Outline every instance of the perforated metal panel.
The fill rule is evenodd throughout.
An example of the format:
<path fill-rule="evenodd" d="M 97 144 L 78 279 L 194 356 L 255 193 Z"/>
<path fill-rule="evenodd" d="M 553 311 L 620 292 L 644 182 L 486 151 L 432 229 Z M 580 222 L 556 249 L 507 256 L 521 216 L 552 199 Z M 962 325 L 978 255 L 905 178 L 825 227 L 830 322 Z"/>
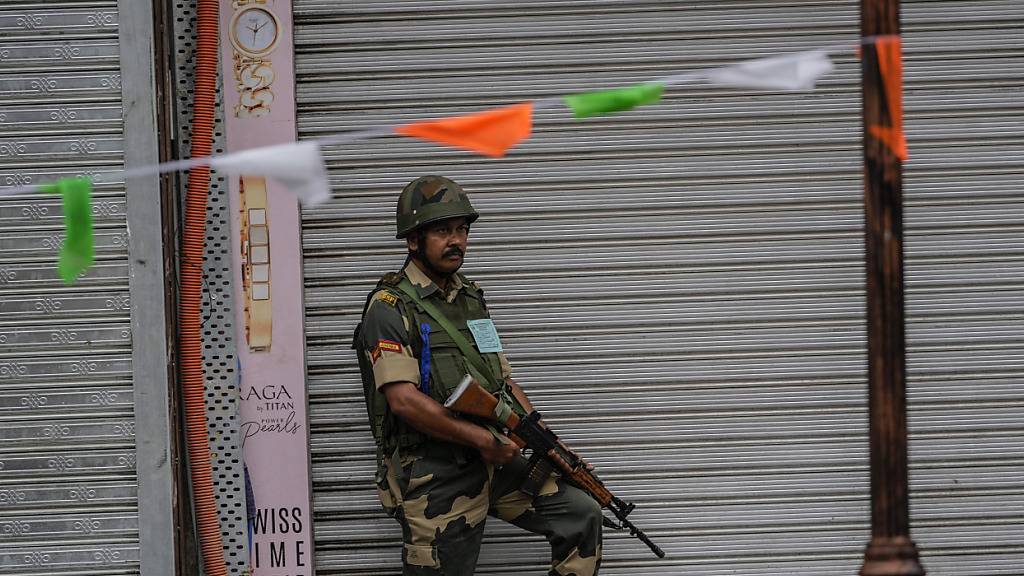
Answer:
<path fill-rule="evenodd" d="M 64 286 L 54 270 L 64 235 L 60 197 L 33 195 L 0 198 L 0 574 L 137 574 L 139 560 L 136 463 L 128 266 L 128 236 L 123 183 L 98 185 L 94 195 L 96 265 L 72 287 Z M 117 2 L 113 1 L 64 2 L 60 5 L 41 1 L 0 4 L 0 181 L 5 187 L 123 167 L 123 157 Z"/>
<path fill-rule="evenodd" d="M 398 574 L 400 531 L 381 511 L 371 488 L 373 455 L 350 338 L 366 294 L 380 274 L 401 266 L 405 248 L 393 239 L 394 202 L 403 184 L 424 173 L 446 174 L 464 185 L 483 215 L 474 228 L 465 272 L 482 283 L 519 381 L 562 436 L 595 463 L 612 490 L 638 503 L 635 519 L 669 554 L 658 562 L 643 546 L 616 533 L 607 536 L 603 574 L 854 574 L 868 539 L 868 502 L 859 62 L 848 53 L 814 93 L 755 93 L 698 86 L 670 90 L 660 105 L 578 123 L 564 111 L 544 110 L 536 118 L 533 138 L 499 161 L 394 137 L 326 150 L 336 199 L 303 215 L 317 574 Z M 1019 453 L 1023 433 L 1021 263 L 1024 84 L 1024 4 L 1011 1 L 904 2 L 907 127 L 912 158 L 906 169 L 908 336 L 914 534 L 931 575 L 1019 574 L 1024 562 L 1024 475 Z M 300 138 L 455 114 L 527 99 L 627 84 L 681 71 L 857 39 L 858 2 L 842 0 L 718 0 L 705 2 L 599 1 L 448 2 L 295 0 Z M 491 522 L 481 557 L 478 574 L 542 573 L 548 557 L 541 540 Z"/>
<path fill-rule="evenodd" d="M 209 191 L 203 276 L 202 339 L 208 422 L 215 495 L 219 512 L 224 555 L 229 575 L 242 575 L 248 570 L 248 540 L 244 472 L 238 415 L 239 379 L 236 354 L 233 299 L 230 213 L 227 183 L 222 176 L 212 173 Z M 194 80 L 195 0 L 175 3 L 176 94 L 179 155 L 188 157 L 191 143 L 192 89 Z M 222 154 L 224 149 L 222 104 L 218 88 L 218 97 L 213 154 Z M 186 195 L 186 178 L 182 177 L 180 186 L 182 203 Z"/>

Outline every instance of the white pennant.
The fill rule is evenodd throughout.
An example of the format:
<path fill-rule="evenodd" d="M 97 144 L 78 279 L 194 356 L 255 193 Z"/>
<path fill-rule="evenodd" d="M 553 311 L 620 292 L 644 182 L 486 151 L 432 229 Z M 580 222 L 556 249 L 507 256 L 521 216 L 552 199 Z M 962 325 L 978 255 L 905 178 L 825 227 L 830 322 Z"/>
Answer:
<path fill-rule="evenodd" d="M 817 80 L 834 69 L 833 63 L 825 51 L 817 50 L 745 61 L 734 65 L 712 69 L 703 73 L 704 78 L 711 83 L 726 86 L 763 89 L 800 90 L 810 90 L 814 88 Z"/>
<path fill-rule="evenodd" d="M 235 175 L 265 176 L 276 180 L 287 187 L 305 206 L 314 206 L 329 200 L 331 195 L 319 142 L 315 141 L 301 141 L 286 144 L 256 148 L 222 156 L 209 158 L 211 167 Z"/>

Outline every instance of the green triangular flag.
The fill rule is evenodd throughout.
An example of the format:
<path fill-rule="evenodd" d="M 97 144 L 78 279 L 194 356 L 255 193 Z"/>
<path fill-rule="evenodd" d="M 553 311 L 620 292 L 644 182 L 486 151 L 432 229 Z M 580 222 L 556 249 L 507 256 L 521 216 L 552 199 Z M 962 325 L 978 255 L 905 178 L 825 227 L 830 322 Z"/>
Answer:
<path fill-rule="evenodd" d="M 94 244 L 91 205 L 92 182 L 89 178 L 63 178 L 52 184 L 39 186 L 42 191 L 48 193 L 58 193 L 62 195 L 65 230 L 65 237 L 58 262 L 58 273 L 67 285 L 73 284 L 77 276 L 89 268 L 94 261 Z"/>
<path fill-rule="evenodd" d="M 628 110 L 637 106 L 657 102 L 661 97 L 664 90 L 664 84 L 651 83 L 653 84 L 640 84 L 624 88 L 583 93 L 564 97 L 564 101 L 574 112 L 577 119 L 603 114 Z"/>

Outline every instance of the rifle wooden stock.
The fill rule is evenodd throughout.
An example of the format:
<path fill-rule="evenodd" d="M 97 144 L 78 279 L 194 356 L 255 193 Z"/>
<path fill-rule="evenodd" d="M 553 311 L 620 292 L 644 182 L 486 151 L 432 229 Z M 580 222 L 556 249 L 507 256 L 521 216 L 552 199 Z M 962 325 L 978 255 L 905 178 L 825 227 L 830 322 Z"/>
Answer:
<path fill-rule="evenodd" d="M 503 423 L 497 416 L 498 399 L 487 391 L 474 380 L 470 379 L 463 381 L 453 394 L 445 403 L 445 407 L 449 408 L 464 415 L 468 415 L 499 423 L 509 430 L 513 430 L 519 425 L 520 419 L 515 412 L 508 410 L 509 414 Z M 525 441 L 510 433 L 509 438 L 521 449 L 526 446 Z"/>

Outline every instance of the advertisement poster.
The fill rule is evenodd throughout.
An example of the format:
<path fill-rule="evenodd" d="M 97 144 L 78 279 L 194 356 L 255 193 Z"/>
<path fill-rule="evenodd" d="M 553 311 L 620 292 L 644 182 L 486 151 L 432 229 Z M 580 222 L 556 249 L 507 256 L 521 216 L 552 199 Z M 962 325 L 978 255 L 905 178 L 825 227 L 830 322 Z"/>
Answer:
<path fill-rule="evenodd" d="M 247 483 L 250 552 L 249 573 L 255 576 L 308 576 L 313 574 L 313 551 L 303 321 L 303 295 L 300 216 L 297 201 L 276 182 L 259 176 L 229 177 L 231 198 L 237 347 L 240 370 L 240 423 Z M 221 0 L 221 51 L 227 153 L 296 140 L 291 2 L 284 0 Z"/>

